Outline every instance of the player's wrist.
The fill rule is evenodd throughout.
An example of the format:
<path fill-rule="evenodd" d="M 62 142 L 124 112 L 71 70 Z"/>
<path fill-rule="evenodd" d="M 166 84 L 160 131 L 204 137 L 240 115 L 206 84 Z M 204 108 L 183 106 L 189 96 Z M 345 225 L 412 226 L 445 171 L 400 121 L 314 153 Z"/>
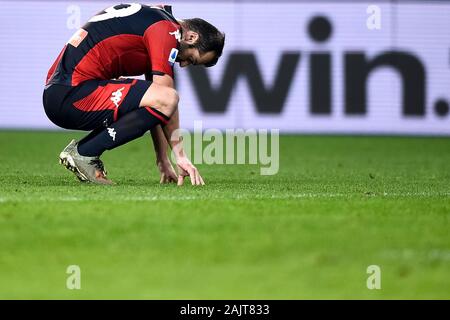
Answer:
<path fill-rule="evenodd" d="M 189 161 L 188 157 L 183 153 L 184 154 L 179 154 L 179 155 L 175 157 L 177 163 Z"/>
<path fill-rule="evenodd" d="M 185 159 L 186 157 L 186 155 L 182 146 L 181 143 L 178 143 L 172 146 L 172 151 L 174 154 L 177 161 L 181 159 Z"/>
<path fill-rule="evenodd" d="M 157 165 L 163 165 L 169 163 L 170 163 L 169 157 L 168 157 L 167 153 L 163 153 L 165 154 L 158 154 L 156 160 Z"/>

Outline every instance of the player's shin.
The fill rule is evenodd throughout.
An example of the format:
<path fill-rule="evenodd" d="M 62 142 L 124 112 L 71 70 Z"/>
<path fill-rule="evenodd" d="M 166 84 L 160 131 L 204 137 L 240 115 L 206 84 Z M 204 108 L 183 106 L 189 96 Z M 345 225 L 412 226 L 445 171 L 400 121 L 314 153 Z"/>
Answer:
<path fill-rule="evenodd" d="M 140 108 L 125 115 L 111 125 L 92 137 L 91 139 L 84 139 L 78 146 L 78 152 L 84 156 L 99 156 L 106 150 L 110 150 L 115 148 L 142 136 L 147 131 L 159 124 L 166 124 L 169 119 L 167 116 L 155 109 L 150 107 L 143 108 Z"/>

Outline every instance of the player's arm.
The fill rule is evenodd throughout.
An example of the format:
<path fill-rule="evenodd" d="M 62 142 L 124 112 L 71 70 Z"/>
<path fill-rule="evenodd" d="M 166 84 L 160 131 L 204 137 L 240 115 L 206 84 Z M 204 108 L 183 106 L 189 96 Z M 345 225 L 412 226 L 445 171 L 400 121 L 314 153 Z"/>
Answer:
<path fill-rule="evenodd" d="M 174 88 L 173 73 L 173 65 L 175 62 L 178 44 L 175 34 L 179 27 L 169 21 L 164 20 L 153 24 L 145 31 L 143 37 L 145 45 L 149 54 L 151 69 L 153 76 L 153 82 L 159 85 Z M 178 173 L 178 185 L 182 185 L 185 177 L 190 176 L 192 185 L 196 185 L 205 184 L 197 169 L 186 156 L 181 139 L 177 134 L 179 130 L 179 114 L 177 109 L 171 116 L 170 120 L 163 128 L 166 139 L 173 151 L 176 158 Z"/>
<path fill-rule="evenodd" d="M 172 165 L 167 152 L 168 148 L 168 143 L 164 133 L 161 126 L 159 125 L 150 130 L 151 135 L 154 147 L 156 158 L 156 164 L 160 172 L 160 183 L 166 183 L 177 182 L 178 177 L 175 172 Z M 152 80 L 152 74 L 145 74 L 146 80 Z"/>
<path fill-rule="evenodd" d="M 178 185 L 182 185 L 185 177 L 190 175 L 191 183 L 194 185 L 204 185 L 204 182 L 198 170 L 191 162 L 186 155 L 183 147 L 182 138 L 179 134 L 179 113 L 178 108 L 172 115 L 169 121 L 162 129 L 167 141 L 172 149 L 176 159 L 179 176 L 178 177 Z M 153 82 L 157 84 L 174 88 L 174 82 L 171 76 L 166 74 L 164 75 L 153 75 Z"/>
<path fill-rule="evenodd" d="M 166 183 L 177 182 L 178 177 L 177 176 L 170 160 L 167 153 L 168 145 L 166 138 L 160 124 L 150 130 L 155 150 L 156 158 L 156 163 L 158 168 L 160 172 L 160 184 Z"/>

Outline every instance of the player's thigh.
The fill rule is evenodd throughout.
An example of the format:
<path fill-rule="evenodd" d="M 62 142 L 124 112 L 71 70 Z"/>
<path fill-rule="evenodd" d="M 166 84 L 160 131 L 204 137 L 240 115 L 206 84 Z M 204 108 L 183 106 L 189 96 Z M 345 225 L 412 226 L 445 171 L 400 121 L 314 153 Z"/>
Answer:
<path fill-rule="evenodd" d="M 60 127 L 68 129 L 72 129 L 73 124 L 66 120 L 67 116 L 67 112 L 65 104 L 66 97 L 70 95 L 73 89 L 73 88 L 68 86 L 62 85 L 53 84 L 45 88 L 43 95 L 43 104 L 45 112 L 48 118 L 56 125 Z"/>
<path fill-rule="evenodd" d="M 130 79 L 122 79 L 118 80 L 92 80 L 80 85 L 78 92 L 71 97 L 74 112 L 83 112 L 78 126 L 83 129 L 90 130 L 103 126 L 107 126 L 114 122 L 119 118 L 128 113 L 139 108 L 139 103 L 147 90 L 150 86 L 151 82 L 142 80 Z"/>
<path fill-rule="evenodd" d="M 142 107 L 151 107 L 157 109 L 162 112 L 169 116 L 174 112 L 178 104 L 179 99 L 177 91 L 171 87 L 160 85 L 156 83 L 152 83 L 145 93 L 141 100 L 140 105 Z"/>

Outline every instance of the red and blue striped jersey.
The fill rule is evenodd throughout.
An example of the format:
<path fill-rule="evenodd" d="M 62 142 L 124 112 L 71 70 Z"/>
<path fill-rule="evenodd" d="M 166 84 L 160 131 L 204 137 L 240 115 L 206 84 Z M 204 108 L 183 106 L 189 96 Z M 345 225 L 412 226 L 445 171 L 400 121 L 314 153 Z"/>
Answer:
<path fill-rule="evenodd" d="M 94 79 L 108 80 L 118 78 L 122 76 L 136 76 L 149 73 L 158 74 L 167 74 L 173 77 L 173 67 L 178 51 L 179 41 L 181 37 L 181 27 L 172 14 L 169 6 L 149 6 L 138 4 L 122 4 L 105 9 L 92 18 L 80 29 L 75 33 L 65 46 L 48 72 L 46 84 L 61 84 L 69 86 L 75 86 L 84 81 Z"/>

